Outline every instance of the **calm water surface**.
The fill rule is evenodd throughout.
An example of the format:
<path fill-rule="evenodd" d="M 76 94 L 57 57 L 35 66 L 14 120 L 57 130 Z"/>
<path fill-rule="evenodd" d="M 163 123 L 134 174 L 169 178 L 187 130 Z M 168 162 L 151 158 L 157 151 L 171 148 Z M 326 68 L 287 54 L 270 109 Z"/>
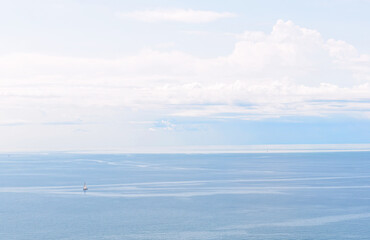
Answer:
<path fill-rule="evenodd" d="M 211 239 L 268 239 L 370 239 L 370 152 L 365 152 L 332 153 L 199 154 L 158 154 L 128 155 L 58 154 L 0 155 L 0 239 L 123 239 L 127 240 L 146 239 L 192 239 L 196 240 Z M 85 193 L 81 190 L 85 181 L 90 189 Z"/>

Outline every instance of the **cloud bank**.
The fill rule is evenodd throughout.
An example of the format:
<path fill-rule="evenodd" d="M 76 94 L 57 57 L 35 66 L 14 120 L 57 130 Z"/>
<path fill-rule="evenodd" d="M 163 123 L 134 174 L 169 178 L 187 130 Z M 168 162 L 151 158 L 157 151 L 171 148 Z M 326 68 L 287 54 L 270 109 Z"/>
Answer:
<path fill-rule="evenodd" d="M 149 49 L 144 49 L 136 55 L 112 59 L 79 58 L 52 56 L 30 53 L 17 53 L 0 56 L 1 71 L 0 105 L 2 110 L 7 112 L 9 117 L 18 119 L 18 116 L 12 116 L 12 108 L 31 108 L 54 109 L 59 105 L 70 109 L 89 107 L 121 107 L 144 111 L 159 111 L 168 116 L 216 118 L 234 118 L 252 120 L 290 116 L 315 116 L 326 117 L 338 114 L 353 117 L 370 118 L 370 55 L 359 53 L 355 47 L 341 40 L 325 39 L 315 30 L 300 27 L 289 21 L 278 20 L 269 33 L 247 31 L 239 35 L 233 51 L 229 55 L 212 58 L 202 58 L 178 51 L 160 51 Z M 189 11 L 185 11 L 183 21 L 188 15 Z M 207 21 L 215 18 L 209 17 L 201 21 Z M 166 18 L 171 19 L 171 13 Z M 10 119 L 1 119 L 6 122 Z"/>

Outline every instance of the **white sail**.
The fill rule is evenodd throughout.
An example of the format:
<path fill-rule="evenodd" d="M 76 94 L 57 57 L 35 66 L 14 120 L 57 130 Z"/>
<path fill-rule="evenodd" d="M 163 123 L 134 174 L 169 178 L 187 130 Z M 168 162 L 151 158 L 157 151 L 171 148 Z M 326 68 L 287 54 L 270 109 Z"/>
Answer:
<path fill-rule="evenodd" d="M 88 190 L 86 183 L 84 183 L 83 189 L 84 191 Z"/>

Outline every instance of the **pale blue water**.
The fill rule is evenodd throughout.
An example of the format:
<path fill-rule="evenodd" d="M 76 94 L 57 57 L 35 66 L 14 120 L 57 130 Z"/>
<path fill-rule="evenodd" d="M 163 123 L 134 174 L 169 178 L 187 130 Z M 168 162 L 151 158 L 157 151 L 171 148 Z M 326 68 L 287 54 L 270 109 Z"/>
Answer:
<path fill-rule="evenodd" d="M 142 239 L 192 239 L 196 240 L 211 239 L 295 239 L 370 239 L 370 152 L 365 152 L 340 153 L 312 153 L 220 154 L 94 155 L 90 154 L 0 155 L 0 239 L 123 239 L 127 240 Z M 89 189 L 85 195 L 82 188 L 84 181 L 88 184 Z"/>

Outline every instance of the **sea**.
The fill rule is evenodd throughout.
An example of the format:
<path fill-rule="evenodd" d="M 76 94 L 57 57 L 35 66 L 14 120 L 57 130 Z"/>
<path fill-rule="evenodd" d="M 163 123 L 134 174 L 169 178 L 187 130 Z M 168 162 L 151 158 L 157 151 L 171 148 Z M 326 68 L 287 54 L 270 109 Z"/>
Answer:
<path fill-rule="evenodd" d="M 194 154 L 112 154 L 52 153 L 0 154 L 0 239 L 9 240 L 51 239 L 70 240 L 80 239 L 87 240 L 191 240 L 244 240 L 249 239 L 278 240 L 295 240 L 304 239 L 327 240 L 370 239 L 370 152 L 321 152 Z M 82 188 L 85 182 L 89 190 L 84 192 Z"/>

